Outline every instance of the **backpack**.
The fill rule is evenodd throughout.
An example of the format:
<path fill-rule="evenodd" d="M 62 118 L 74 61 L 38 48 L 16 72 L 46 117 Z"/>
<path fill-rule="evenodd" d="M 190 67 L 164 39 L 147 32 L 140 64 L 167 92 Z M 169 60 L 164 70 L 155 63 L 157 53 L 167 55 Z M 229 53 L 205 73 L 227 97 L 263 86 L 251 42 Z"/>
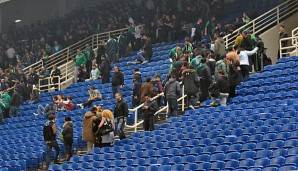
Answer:
<path fill-rule="evenodd" d="M 52 121 L 49 121 L 45 123 L 43 129 L 44 142 L 45 141 L 51 141 L 55 140 L 55 135 L 53 134 L 52 125 L 56 122 Z"/>

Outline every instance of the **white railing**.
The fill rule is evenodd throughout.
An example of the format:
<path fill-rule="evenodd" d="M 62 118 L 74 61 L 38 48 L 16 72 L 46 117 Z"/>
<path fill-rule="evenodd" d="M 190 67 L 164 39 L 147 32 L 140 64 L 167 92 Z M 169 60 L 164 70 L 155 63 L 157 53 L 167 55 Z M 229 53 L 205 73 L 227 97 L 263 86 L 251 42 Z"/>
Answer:
<path fill-rule="evenodd" d="M 115 31 L 106 32 L 98 34 L 95 34 L 82 40 L 54 54 L 50 55 L 47 61 L 46 62 L 40 61 L 37 62 L 25 68 L 24 69 L 24 73 L 28 73 L 29 68 L 33 68 L 35 70 L 40 69 L 44 65 L 46 69 L 50 70 L 53 66 L 53 65 L 57 65 L 61 70 L 61 75 L 65 76 L 66 80 L 61 78 L 61 80 L 64 80 L 60 83 L 65 85 L 61 87 L 67 87 L 67 86 L 72 83 L 73 76 L 74 74 L 74 70 L 71 66 L 75 64 L 74 63 L 72 59 L 75 57 L 77 49 L 84 49 L 86 48 L 86 44 L 88 44 L 90 48 L 96 51 L 101 41 L 107 41 L 110 35 L 116 36 L 115 37 L 128 30 L 127 28 L 123 28 L 125 29 L 113 30 Z"/>
<path fill-rule="evenodd" d="M 298 11 L 298 4 L 296 0 L 288 0 L 274 8 L 270 10 L 243 26 L 239 28 L 232 33 L 227 35 L 223 38 L 225 41 L 226 49 L 230 46 L 234 45 L 234 43 L 239 31 L 246 30 L 250 30 L 252 34 L 259 34 L 259 35 L 269 29 L 276 25 L 277 25 L 282 21 L 293 14 Z"/>
<path fill-rule="evenodd" d="M 298 27 L 292 30 L 292 37 L 294 37 L 298 36 Z M 298 42 L 292 39 L 292 45 L 296 44 Z"/>
<path fill-rule="evenodd" d="M 56 89 L 56 87 L 59 91 L 61 88 L 61 83 L 60 85 L 61 80 L 60 76 L 56 76 L 52 77 L 49 77 L 41 79 L 39 79 L 39 91 L 40 93 L 44 91 L 50 91 L 52 87 L 53 88 Z M 53 83 L 53 79 L 54 79 L 57 78 L 58 80 L 58 82 L 57 83 Z"/>
<path fill-rule="evenodd" d="M 144 105 L 144 103 L 138 106 L 133 109 L 129 109 L 129 111 L 134 113 L 134 124 L 132 125 L 126 125 L 127 128 L 134 128 L 134 132 L 137 132 L 137 127 L 143 123 L 145 121 L 143 120 L 142 120 L 138 122 L 138 110 L 142 108 Z M 182 111 L 184 111 L 185 105 L 184 99 L 188 96 L 186 94 L 185 96 L 184 89 L 184 84 L 182 87 L 182 94 L 180 98 L 178 99 L 177 100 L 178 104 L 181 100 L 182 102 Z M 154 115 L 157 115 L 166 110 L 168 110 L 168 103 L 167 105 L 158 110 Z M 152 98 L 155 100 L 160 97 L 165 95 L 163 94 L 165 93 L 161 93 Z"/>
<path fill-rule="evenodd" d="M 298 36 L 293 36 L 295 37 L 291 37 L 280 39 L 279 44 L 280 50 L 279 48 L 280 52 L 280 58 L 282 58 L 284 56 L 298 56 L 298 45 L 297 40 L 298 42 Z M 283 43 L 281 43 L 286 41 L 288 42 L 290 41 L 294 42 L 294 44 L 283 47 L 282 46 Z"/>

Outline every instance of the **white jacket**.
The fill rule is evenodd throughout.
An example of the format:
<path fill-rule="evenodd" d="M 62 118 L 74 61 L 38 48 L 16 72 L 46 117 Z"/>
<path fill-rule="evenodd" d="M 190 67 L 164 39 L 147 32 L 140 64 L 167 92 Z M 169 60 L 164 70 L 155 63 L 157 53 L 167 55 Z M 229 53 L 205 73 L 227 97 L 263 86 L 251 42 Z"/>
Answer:
<path fill-rule="evenodd" d="M 252 51 L 248 51 L 244 50 L 245 51 L 240 51 L 239 55 L 240 61 L 240 65 L 249 65 L 249 56 L 253 55 L 257 52 L 258 48 L 259 47 L 255 47 Z"/>

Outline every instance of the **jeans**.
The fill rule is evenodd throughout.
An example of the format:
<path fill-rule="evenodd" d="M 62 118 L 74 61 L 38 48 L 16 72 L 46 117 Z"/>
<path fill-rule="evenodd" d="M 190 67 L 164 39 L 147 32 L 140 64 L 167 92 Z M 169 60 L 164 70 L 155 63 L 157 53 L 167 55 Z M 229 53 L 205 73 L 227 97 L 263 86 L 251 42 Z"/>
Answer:
<path fill-rule="evenodd" d="M 115 126 L 116 130 L 114 131 L 117 133 L 115 134 L 119 136 L 120 140 L 126 138 L 124 131 L 124 127 L 125 125 L 124 118 L 122 117 L 118 117 L 120 118 L 115 118 Z"/>
<path fill-rule="evenodd" d="M 18 115 L 18 107 L 16 106 L 10 106 L 9 116 L 12 117 L 17 117 Z"/>
<path fill-rule="evenodd" d="M 177 112 L 178 108 L 177 98 L 167 98 L 168 106 L 168 111 L 167 116 L 170 117 L 172 116 L 175 117 L 177 116 Z"/>
<path fill-rule="evenodd" d="M 74 83 L 77 83 L 78 77 L 78 71 L 79 67 L 77 66 L 75 66 L 74 73 Z"/>
<path fill-rule="evenodd" d="M 148 61 L 149 60 L 145 58 L 144 55 L 144 51 L 141 51 L 137 53 L 138 58 L 137 59 L 138 61 L 143 62 L 146 60 Z"/>
<path fill-rule="evenodd" d="M 88 100 L 82 104 L 84 107 L 85 108 L 86 107 L 90 107 L 93 101 L 94 102 L 98 100 L 100 99 L 95 99 L 93 100 Z"/>
<path fill-rule="evenodd" d="M 37 110 L 38 114 L 44 114 L 45 109 L 46 108 L 41 105 L 38 105 L 38 109 Z"/>
<path fill-rule="evenodd" d="M 54 164 L 55 163 L 57 163 L 58 158 L 60 150 L 58 145 L 57 141 L 53 141 L 46 144 L 47 151 L 46 156 L 46 161 L 45 159 L 46 163 L 46 166 L 49 166 L 50 164 L 50 159 L 52 148 L 56 149 L 55 150 Z"/>
<path fill-rule="evenodd" d="M 227 99 L 229 95 L 229 93 L 220 93 L 219 97 L 220 101 L 220 105 L 222 106 L 226 106 Z M 216 98 L 211 96 L 210 95 L 212 102 L 216 102 Z"/>
<path fill-rule="evenodd" d="M 154 115 L 148 117 L 144 117 L 144 121 L 143 125 L 144 127 L 144 131 L 153 131 L 154 129 L 154 122 L 155 124 L 154 119 Z"/>
<path fill-rule="evenodd" d="M 112 90 L 113 94 L 114 97 L 116 93 L 120 93 L 122 96 L 122 88 L 121 90 L 120 86 L 112 86 Z"/>
<path fill-rule="evenodd" d="M 114 63 L 114 62 L 118 61 L 117 57 L 116 52 L 109 52 L 108 55 L 109 60 Z"/>
<path fill-rule="evenodd" d="M 194 106 L 196 104 L 200 97 L 199 98 L 199 93 L 195 93 L 191 94 L 187 94 L 187 104 L 188 106 L 193 105 Z M 193 97 L 195 98 L 192 98 Z"/>

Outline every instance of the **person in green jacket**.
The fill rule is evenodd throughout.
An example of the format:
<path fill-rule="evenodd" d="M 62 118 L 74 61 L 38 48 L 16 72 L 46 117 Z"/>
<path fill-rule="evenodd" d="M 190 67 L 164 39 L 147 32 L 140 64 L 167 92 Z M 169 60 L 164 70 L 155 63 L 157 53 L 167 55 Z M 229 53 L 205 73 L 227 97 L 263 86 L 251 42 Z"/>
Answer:
<path fill-rule="evenodd" d="M 175 58 L 176 52 L 177 54 L 177 49 L 180 49 L 178 48 L 182 49 L 180 48 L 180 43 L 176 43 L 176 46 L 170 50 L 169 57 L 170 58 L 172 59 Z"/>
<path fill-rule="evenodd" d="M 1 119 L 3 116 L 4 113 L 4 117 L 8 117 L 9 115 L 9 111 L 11 100 L 11 96 L 7 93 L 9 92 L 5 91 L 1 94 L 0 100 L 2 104 L 3 102 L 3 105 L 0 104 L 1 108 L 0 106 L 1 109 L 0 110 Z"/>
<path fill-rule="evenodd" d="M 195 71 L 197 72 L 199 66 L 200 66 L 202 58 L 203 59 L 202 55 L 202 51 L 198 50 L 197 52 L 196 50 L 196 57 L 191 60 L 190 65 L 193 66 Z"/>
<path fill-rule="evenodd" d="M 4 112 L 3 108 L 5 107 L 4 104 L 0 98 L 0 125 L 4 124 L 3 123 L 3 110 Z"/>
<path fill-rule="evenodd" d="M 227 65 L 225 61 L 226 56 L 225 55 L 221 55 L 221 60 L 217 61 L 215 65 L 215 72 L 213 73 L 218 73 L 219 71 L 223 71 L 223 73 L 226 77 L 227 73 Z M 218 74 L 214 74 L 215 78 L 216 82 L 218 78 Z"/>
<path fill-rule="evenodd" d="M 78 49 L 77 52 L 77 54 L 74 59 L 73 59 L 75 63 L 74 78 L 74 83 L 77 83 L 78 75 L 78 70 L 79 68 L 83 68 L 85 66 L 86 62 L 86 58 L 84 54 L 82 53 L 80 49 Z"/>

